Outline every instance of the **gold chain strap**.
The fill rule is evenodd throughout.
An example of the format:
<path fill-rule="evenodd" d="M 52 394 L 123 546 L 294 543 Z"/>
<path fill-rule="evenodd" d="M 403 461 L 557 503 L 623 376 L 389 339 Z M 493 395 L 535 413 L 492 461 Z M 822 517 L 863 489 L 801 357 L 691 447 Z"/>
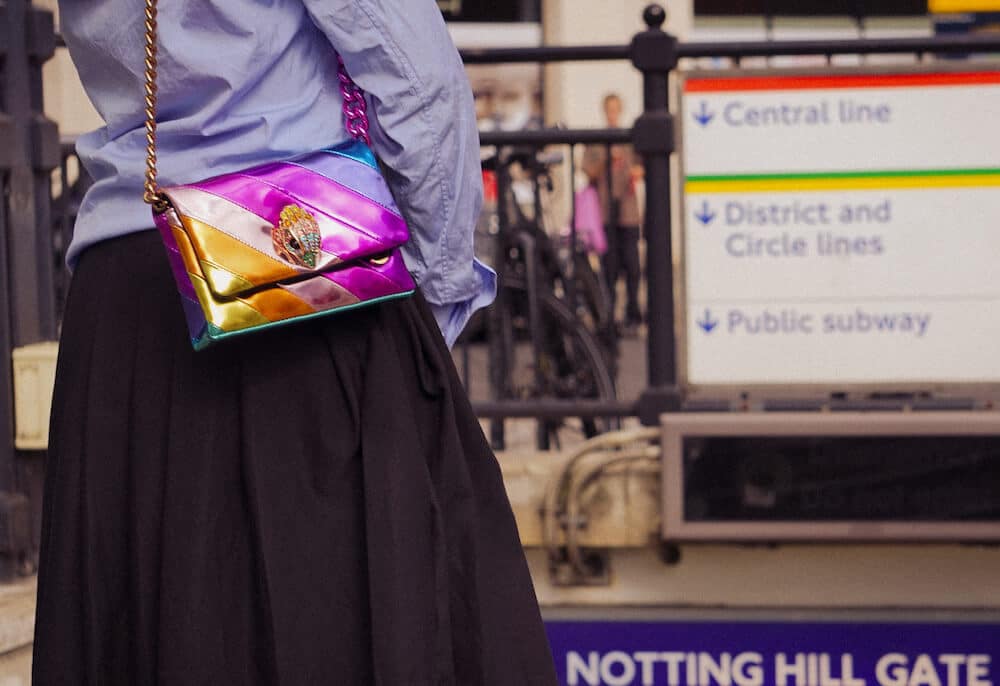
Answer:
<path fill-rule="evenodd" d="M 145 37 L 144 88 L 146 154 L 146 163 L 143 199 L 158 213 L 166 211 L 170 204 L 157 185 L 157 69 L 158 65 L 157 22 L 157 0 L 145 0 L 144 31 Z M 345 123 L 348 131 L 352 136 L 370 145 L 369 125 L 363 93 L 349 76 L 342 60 L 337 57 Z"/>
<path fill-rule="evenodd" d="M 144 21 L 145 37 L 145 85 L 144 89 L 146 145 L 146 167 L 143 199 L 158 213 L 165 211 L 168 205 L 166 200 L 157 188 L 157 139 L 156 132 L 157 92 L 157 0 L 145 0 L 145 17 Z"/>

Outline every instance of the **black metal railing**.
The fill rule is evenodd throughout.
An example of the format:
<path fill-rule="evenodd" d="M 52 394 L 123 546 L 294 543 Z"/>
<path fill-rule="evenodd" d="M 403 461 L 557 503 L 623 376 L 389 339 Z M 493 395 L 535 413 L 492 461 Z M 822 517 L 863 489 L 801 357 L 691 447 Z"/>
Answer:
<path fill-rule="evenodd" d="M 579 146 L 632 144 L 643 157 L 647 188 L 670 188 L 669 160 L 674 148 L 673 116 L 669 109 L 667 81 L 682 59 L 725 58 L 738 67 L 744 58 L 819 54 L 829 60 L 838 55 L 911 54 L 916 62 L 929 57 L 991 52 L 1000 49 L 998 36 L 954 36 L 877 39 L 714 42 L 680 42 L 661 29 L 666 16 L 661 7 L 652 4 L 643 14 L 647 29 L 637 34 L 629 45 L 547 46 L 528 48 L 476 49 L 462 51 L 462 57 L 468 65 L 516 63 L 555 63 L 617 60 L 630 62 L 643 75 L 643 113 L 631 129 L 608 130 L 550 129 L 482 133 L 482 144 L 502 151 L 515 149 L 541 151 L 557 146 L 569 146 L 569 154 L 565 156 L 571 185 L 575 170 L 576 151 Z M 495 446 L 503 446 L 503 418 L 532 416 L 546 421 L 572 417 L 584 418 L 638 416 L 646 423 L 654 423 L 661 412 L 681 409 L 686 401 L 677 383 L 670 201 L 669 193 L 649 193 L 646 200 L 644 233 L 647 244 L 647 260 L 646 281 L 648 335 L 645 389 L 634 397 L 545 397 L 537 394 L 537 386 L 526 395 L 504 388 L 512 369 L 503 363 L 501 351 L 494 345 L 488 357 L 491 366 L 487 398 L 476 398 L 474 408 L 481 417 L 497 420 L 492 431 Z M 67 218 L 71 218 L 75 202 L 61 197 L 57 203 L 57 239 L 68 236 Z M 498 224 L 507 231 L 513 223 L 506 208 L 498 207 Z M 465 361 L 463 377 L 470 382 L 471 354 L 463 350 L 458 357 Z M 569 223 L 571 251 L 577 247 L 573 206 Z M 539 445 L 548 444 L 547 431 L 539 428 Z M 540 367 L 537 350 L 529 366 Z M 571 292 L 577 282 L 570 278 L 565 285 Z M 573 306 L 572 292 L 562 295 Z M 495 310 L 505 303 L 502 295 Z"/>
<path fill-rule="evenodd" d="M 61 322 L 68 294 L 70 274 L 66 261 L 67 251 L 72 240 L 74 227 L 81 202 L 92 181 L 82 166 L 76 152 L 74 137 L 64 137 L 61 141 L 61 152 L 58 172 L 53 181 L 52 224 L 53 294 L 58 317 Z"/>
<path fill-rule="evenodd" d="M 996 52 L 1000 46 L 1000 39 L 995 35 L 952 35 L 948 36 L 885 38 L 873 39 L 867 38 L 832 40 L 791 40 L 769 41 L 697 42 L 680 43 L 678 47 L 678 58 L 729 58 L 735 60 L 752 57 L 804 56 L 813 55 L 831 56 L 842 55 L 913 55 L 918 59 L 930 56 L 963 55 Z"/>
<path fill-rule="evenodd" d="M 464 50 L 461 55 L 467 64 L 548 63 L 621 60 L 628 61 L 643 74 L 644 110 L 631 130 L 583 130 L 547 129 L 524 131 L 496 131 L 482 134 L 482 144 L 500 149 L 523 148 L 542 150 L 558 145 L 570 146 L 569 163 L 571 184 L 577 146 L 633 144 L 644 160 L 647 188 L 670 188 L 669 158 L 674 149 L 673 118 L 668 102 L 667 79 L 683 58 L 728 58 L 737 67 L 744 58 L 802 55 L 818 55 L 830 58 L 839 55 L 912 54 L 917 61 L 930 56 L 962 55 L 1000 50 L 1000 39 L 996 35 L 874 39 L 714 42 L 680 42 L 661 29 L 666 15 L 661 7 L 652 4 L 643 14 L 647 29 L 637 34 L 629 45 L 558 46 Z M 677 383 L 670 204 L 668 193 L 648 193 L 644 229 L 647 245 L 647 264 L 656 266 L 647 270 L 647 375 L 645 391 L 633 398 L 606 398 L 508 397 L 493 382 L 490 399 L 474 402 L 480 416 L 493 418 L 533 416 L 547 419 L 596 416 L 639 416 L 646 423 L 654 422 L 661 412 L 680 409 L 685 402 Z M 60 197 L 58 205 L 57 237 L 68 236 L 66 220 L 75 203 Z M 498 209 L 500 224 L 511 222 L 503 208 Z M 575 225 L 570 221 L 571 245 L 576 246 Z M 503 377 L 509 370 L 501 368 L 490 377 Z"/>
<path fill-rule="evenodd" d="M 578 146 L 603 155 L 608 167 L 611 163 L 611 146 L 630 142 L 630 131 L 617 129 L 492 132 L 481 135 L 483 148 L 495 151 L 486 164 L 495 181 L 495 199 L 484 208 L 484 223 L 496 229 L 477 246 L 498 272 L 500 288 L 496 302 L 485 314 L 488 356 L 487 394 L 478 393 L 469 371 L 468 334 L 460 342 L 463 377 L 479 416 L 491 419 L 491 440 L 496 449 L 505 447 L 505 413 L 523 416 L 518 409 L 528 406 L 541 410 L 540 401 L 560 399 L 575 402 L 579 412 L 573 413 L 586 437 L 617 426 L 618 417 L 632 414 L 632 407 L 619 401 L 616 386 L 617 346 L 612 298 L 593 245 L 581 240 L 577 232 L 575 184 Z M 549 197 L 559 176 L 570 200 L 568 222 L 552 220 Z M 553 437 L 557 440 L 564 417 L 544 417 L 538 413 L 537 447 L 547 450 Z M 524 211 L 512 192 L 514 166 L 531 188 L 530 215 Z M 519 364 L 517 347 L 521 339 L 527 360 Z M 606 173 L 602 183 L 611 198 L 611 174 Z"/>
<path fill-rule="evenodd" d="M 13 385 L 11 358 L 13 348 L 57 337 L 54 294 L 50 225 L 51 194 L 48 177 L 60 160 L 56 125 L 44 117 L 42 105 L 42 65 L 52 56 L 55 44 L 52 13 L 32 8 L 27 0 L 0 1 L 0 284 L 0 354 L 5 358 L 0 367 L 0 581 L 30 568 L 40 529 L 42 465 L 37 455 L 15 452 Z"/>
<path fill-rule="evenodd" d="M 614 143 L 629 142 L 644 156 L 647 188 L 671 189 L 669 160 L 674 148 L 673 116 L 669 109 L 668 78 L 683 59 L 726 58 L 737 68 L 746 57 L 823 56 L 830 62 L 835 55 L 912 55 L 915 62 L 935 57 L 956 57 L 1000 51 L 1000 36 L 986 35 L 878 39 L 708 42 L 680 42 L 660 29 L 666 16 L 661 8 L 652 4 L 643 14 L 648 29 L 636 35 L 630 45 L 578 46 L 465 50 L 462 54 L 467 64 L 546 63 L 603 60 L 629 60 L 643 75 L 644 111 L 629 132 L 614 132 Z M 647 193 L 644 232 L 647 243 L 647 372 L 646 387 L 637 397 L 622 399 L 498 399 L 474 404 L 480 416 L 495 419 L 529 417 L 544 419 L 606 415 L 637 416 L 646 424 L 655 423 L 661 413 L 692 407 L 678 386 L 674 307 L 671 210 L 669 193 Z M 548 130 L 485 134 L 483 140 L 498 146 L 530 145 L 539 146 L 611 141 L 610 131 Z"/>
<path fill-rule="evenodd" d="M 737 68 L 745 58 L 787 56 L 890 55 L 909 54 L 917 61 L 937 57 L 1000 52 L 1000 35 L 818 41 L 681 42 L 662 30 L 665 10 L 652 4 L 642 15 L 646 25 L 627 45 L 567 46 L 463 51 L 467 64 L 542 63 L 625 60 L 643 75 L 643 111 L 630 130 L 548 130 L 483 133 L 482 142 L 497 149 L 498 158 L 520 148 L 542 153 L 552 146 L 569 146 L 569 154 L 564 157 L 572 184 L 577 146 L 631 144 L 642 157 L 647 188 L 665 191 L 646 193 L 643 231 L 647 245 L 646 282 L 648 335 L 646 345 L 647 367 L 641 389 L 627 397 L 576 396 L 536 393 L 529 398 L 503 391 L 512 369 L 493 363 L 490 394 L 474 403 L 479 416 L 495 420 L 493 435 L 495 445 L 503 442 L 503 419 L 515 417 L 540 418 L 539 444 L 548 441 L 550 421 L 576 416 L 582 421 L 634 416 L 651 425 L 663 413 L 691 407 L 679 385 L 675 335 L 674 284 L 670 195 L 670 159 L 674 149 L 674 121 L 668 97 L 668 78 L 686 58 L 724 58 Z M 0 191 L 0 278 L 8 289 L 0 301 L 0 348 L 8 357 L 13 346 L 56 337 L 58 313 L 65 296 L 66 275 L 60 266 L 85 180 L 74 176 L 72 148 L 60 145 L 53 126 L 41 116 L 41 65 L 60 41 L 52 31 L 52 14 L 30 8 L 29 0 L 0 0 Z M 13 451 L 10 367 L 0 364 L 0 532 L 4 524 L 4 496 L 26 492 L 24 458 Z M 578 280 L 557 275 L 558 300 L 576 313 Z M 523 311 L 508 308 L 514 315 L 544 323 L 545 291 L 534 300 L 529 297 Z M 540 374 L 539 354 L 551 343 L 537 330 L 528 332 L 522 344 L 530 346 L 535 354 L 533 373 Z M 532 260 L 537 243 L 528 232 L 520 240 L 522 267 Z M 15 559 L 14 544 L 0 539 L 0 575 L 3 561 Z M 539 278 L 534 264 L 513 275 L 513 281 Z M 509 229 L 515 222 L 498 204 L 498 223 Z M 55 202 L 50 191 L 51 172 L 60 169 Z M 485 326 L 494 339 L 504 322 L 494 319 Z M 570 221 L 570 250 L 575 250 L 574 222 Z M 466 377 L 472 357 L 467 349 L 458 353 L 467 360 Z M 495 340 L 489 356 L 495 358 L 500 349 Z M 552 305 L 550 314 L 560 312 L 560 306 Z M 503 294 L 495 312 L 504 305 Z"/>

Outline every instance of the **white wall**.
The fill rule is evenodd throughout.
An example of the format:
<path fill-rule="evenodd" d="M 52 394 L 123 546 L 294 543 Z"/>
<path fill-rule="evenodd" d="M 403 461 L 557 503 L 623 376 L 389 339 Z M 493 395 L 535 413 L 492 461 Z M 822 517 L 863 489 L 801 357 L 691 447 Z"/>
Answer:
<path fill-rule="evenodd" d="M 75 135 L 86 132 L 98 127 L 102 124 L 101 119 L 90 103 L 79 81 L 76 70 L 66 49 L 59 48 L 52 59 L 43 66 L 44 105 L 45 114 L 59 124 L 61 135 Z M 56 25 L 58 30 L 58 16 L 56 0 L 32 0 L 35 6 L 53 11 L 56 15 Z"/>
<path fill-rule="evenodd" d="M 68 51 L 60 48 L 52 60 L 44 66 L 44 87 L 45 115 L 59 123 L 60 134 L 64 136 L 85 133 L 102 125 L 102 120 L 89 101 L 79 81 L 76 70 L 69 57 Z"/>
<path fill-rule="evenodd" d="M 544 84 L 547 116 L 550 123 L 562 123 L 571 127 L 604 126 L 601 104 L 603 96 L 612 91 L 620 94 L 624 102 L 624 122 L 629 123 L 640 113 L 642 104 L 641 77 L 629 62 L 587 62 L 547 67 Z M 627 44 L 637 32 L 646 29 L 641 15 L 650 0 L 543 0 L 543 25 L 545 45 L 598 44 Z M 666 30 L 682 37 L 690 32 L 693 21 L 693 0 L 666 0 L 667 17 Z"/>

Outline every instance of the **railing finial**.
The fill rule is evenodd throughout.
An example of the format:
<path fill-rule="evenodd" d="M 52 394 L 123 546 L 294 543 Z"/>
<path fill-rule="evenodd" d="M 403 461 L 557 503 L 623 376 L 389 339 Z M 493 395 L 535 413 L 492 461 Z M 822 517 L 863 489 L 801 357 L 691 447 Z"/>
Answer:
<path fill-rule="evenodd" d="M 652 3 L 645 8 L 643 12 L 643 19 L 649 29 L 653 30 L 660 29 L 666 20 L 666 12 L 663 6 L 656 3 Z"/>

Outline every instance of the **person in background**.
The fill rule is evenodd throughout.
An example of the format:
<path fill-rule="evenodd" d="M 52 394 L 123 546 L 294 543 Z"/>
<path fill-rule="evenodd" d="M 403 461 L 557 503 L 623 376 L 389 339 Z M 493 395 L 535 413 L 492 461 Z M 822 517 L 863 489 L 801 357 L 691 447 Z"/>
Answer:
<path fill-rule="evenodd" d="M 630 145 L 610 145 L 610 163 L 605 146 L 590 146 L 585 152 L 591 163 L 599 168 L 600 177 L 596 183 L 607 230 L 608 249 L 603 261 L 603 270 L 610 296 L 612 312 L 616 311 L 618 280 L 625 275 L 626 300 L 623 324 L 626 333 L 634 333 L 643 320 L 638 299 L 641 271 L 639 253 L 640 227 L 642 220 L 638 197 L 638 188 L 644 178 L 641 162 Z M 609 93 L 602 101 L 604 117 L 608 128 L 620 128 L 623 105 L 621 97 L 615 93 Z"/>
<path fill-rule="evenodd" d="M 587 179 L 587 184 L 575 192 L 575 214 L 574 221 L 577 239 L 590 256 L 603 260 L 607 252 L 606 232 L 600 198 L 599 186 L 602 178 L 602 161 L 590 150 L 585 151 L 581 168 Z"/>

